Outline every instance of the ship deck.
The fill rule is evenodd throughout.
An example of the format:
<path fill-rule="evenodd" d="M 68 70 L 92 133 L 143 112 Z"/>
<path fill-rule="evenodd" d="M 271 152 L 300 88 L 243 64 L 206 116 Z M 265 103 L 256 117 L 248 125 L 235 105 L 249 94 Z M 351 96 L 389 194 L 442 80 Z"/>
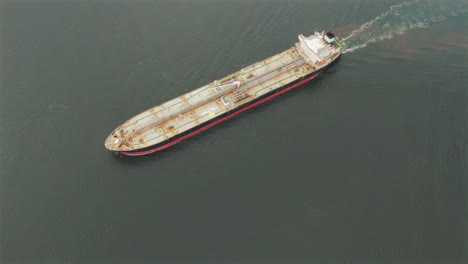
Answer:
<path fill-rule="evenodd" d="M 282 52 L 244 68 L 225 77 L 212 82 L 197 89 L 166 102 L 158 106 L 149 109 L 133 117 L 116 129 L 106 140 L 106 148 L 117 151 L 129 151 L 141 149 L 160 143 L 229 111 L 265 94 L 307 75 L 326 65 L 311 65 L 306 62 L 295 46 Z"/>

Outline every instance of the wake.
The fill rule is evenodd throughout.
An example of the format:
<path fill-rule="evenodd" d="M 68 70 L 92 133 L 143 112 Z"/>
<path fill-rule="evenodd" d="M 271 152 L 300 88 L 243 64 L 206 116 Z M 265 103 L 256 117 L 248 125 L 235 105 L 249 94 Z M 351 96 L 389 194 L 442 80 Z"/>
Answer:
<path fill-rule="evenodd" d="M 450 17 L 459 15 L 468 11 L 468 1 L 462 0 L 411 0 L 392 6 L 387 10 L 370 21 L 365 23 L 358 29 L 351 32 L 349 36 L 343 38 L 347 43 L 349 48 L 344 53 L 352 52 L 365 47 L 369 44 L 378 41 L 392 38 L 397 35 L 403 35 L 407 31 L 419 28 L 427 27 L 431 24 L 442 21 Z"/>

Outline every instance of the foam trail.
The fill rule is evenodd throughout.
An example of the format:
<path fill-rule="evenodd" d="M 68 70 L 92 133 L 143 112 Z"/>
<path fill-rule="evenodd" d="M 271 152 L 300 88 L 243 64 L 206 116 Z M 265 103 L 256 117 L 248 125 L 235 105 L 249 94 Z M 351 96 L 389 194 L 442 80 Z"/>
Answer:
<path fill-rule="evenodd" d="M 403 2 L 399 4 L 391 6 L 388 10 L 382 13 L 370 21 L 365 23 L 358 29 L 351 32 L 349 36 L 342 38 L 347 42 L 349 47 L 344 53 L 352 52 L 365 47 L 369 44 L 378 41 L 392 38 L 396 35 L 401 35 L 410 30 L 427 27 L 431 24 L 442 21 L 451 16 L 456 16 L 468 11 L 468 1 L 464 0 L 414 0 Z"/>

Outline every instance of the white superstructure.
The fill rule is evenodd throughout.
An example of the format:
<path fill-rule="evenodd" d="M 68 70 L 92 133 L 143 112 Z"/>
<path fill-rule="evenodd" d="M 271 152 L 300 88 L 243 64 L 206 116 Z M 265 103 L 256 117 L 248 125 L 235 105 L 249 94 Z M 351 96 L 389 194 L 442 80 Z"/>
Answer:
<path fill-rule="evenodd" d="M 306 37 L 302 34 L 298 36 L 299 42 L 297 48 L 306 61 L 310 64 L 317 64 L 319 65 L 329 58 L 333 54 L 337 53 L 341 48 L 338 46 L 332 46 L 334 38 L 324 34 L 323 32 L 321 33 L 316 32 L 312 36 Z"/>

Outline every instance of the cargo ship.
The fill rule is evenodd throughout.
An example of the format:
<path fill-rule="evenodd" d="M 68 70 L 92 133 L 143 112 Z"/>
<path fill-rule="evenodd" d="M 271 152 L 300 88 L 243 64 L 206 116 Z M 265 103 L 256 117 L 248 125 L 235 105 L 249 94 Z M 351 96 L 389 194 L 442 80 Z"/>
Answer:
<path fill-rule="evenodd" d="M 331 32 L 317 32 L 307 37 L 302 34 L 298 36 L 299 41 L 291 48 L 242 69 L 223 78 L 214 81 L 190 92 L 147 110 L 133 117 L 115 129 L 108 137 L 105 142 L 105 147 L 109 150 L 122 154 L 135 156 L 149 154 L 166 148 L 254 107 L 310 81 L 320 75 L 335 62 L 346 48 L 346 44 Z"/>

